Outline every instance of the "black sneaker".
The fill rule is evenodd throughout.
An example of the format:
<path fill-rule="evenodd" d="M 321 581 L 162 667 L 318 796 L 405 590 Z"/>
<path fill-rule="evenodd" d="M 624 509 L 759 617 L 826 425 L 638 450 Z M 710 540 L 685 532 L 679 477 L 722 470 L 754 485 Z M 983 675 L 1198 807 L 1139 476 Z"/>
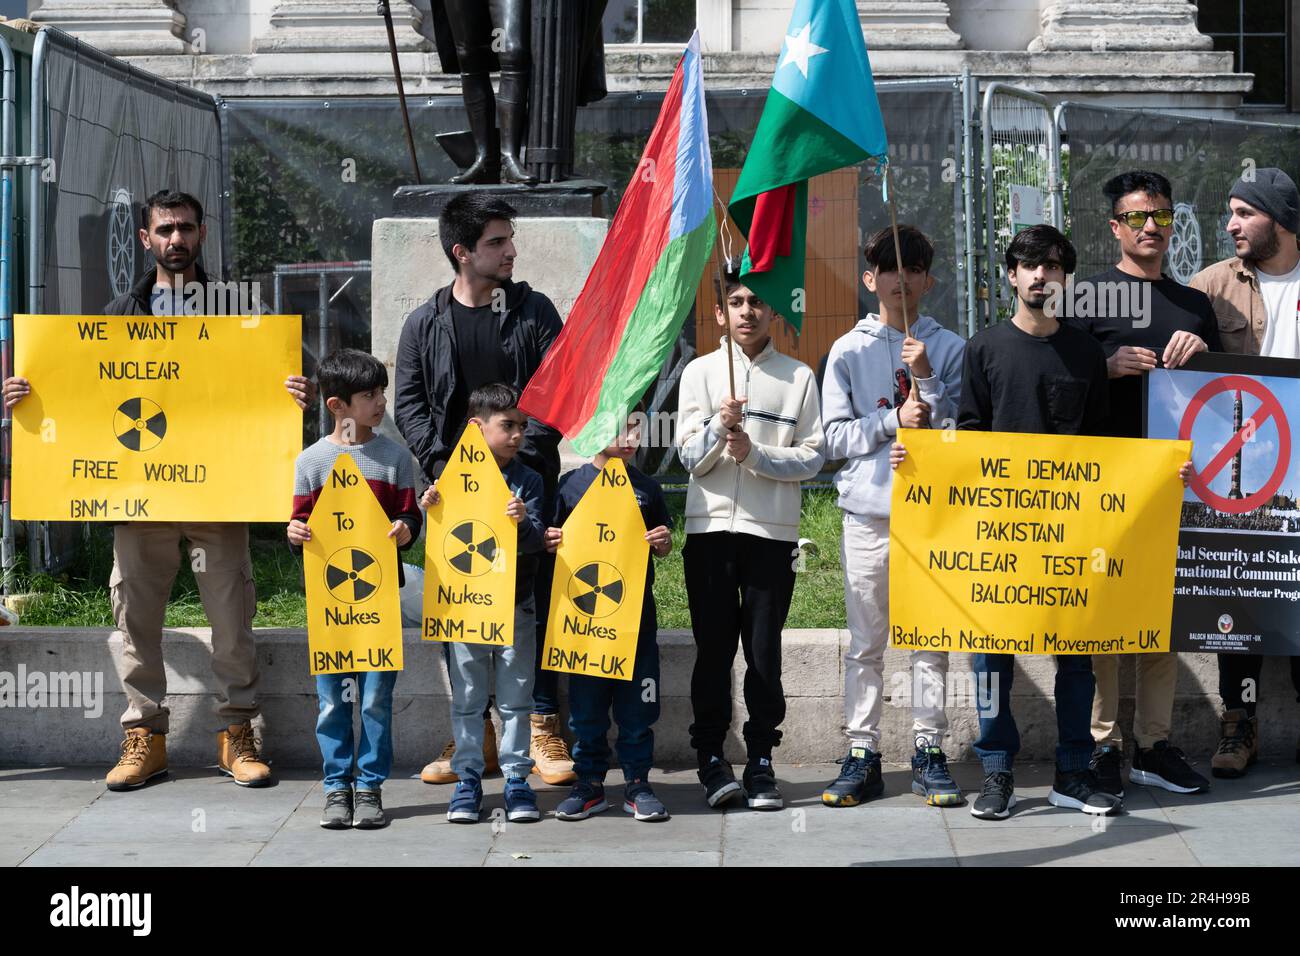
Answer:
<path fill-rule="evenodd" d="M 931 745 L 925 738 L 917 738 L 915 752 L 912 759 L 913 782 L 911 791 L 924 797 L 929 806 L 957 806 L 964 802 L 961 788 L 957 785 L 948 769 L 945 755 L 940 747 Z"/>
<path fill-rule="evenodd" d="M 1121 773 L 1123 762 L 1122 749 L 1107 744 L 1093 752 L 1089 767 L 1096 776 L 1097 787 L 1104 792 L 1122 799 L 1124 793 Z M 1131 780 L 1138 782 L 1130 773 Z"/>
<path fill-rule="evenodd" d="M 1010 771 L 998 771 L 988 774 L 985 778 L 980 796 L 972 803 L 970 813 L 975 817 L 982 819 L 1006 819 L 1010 814 L 1010 810 L 1016 805 L 1016 797 L 1014 791 L 1014 777 Z"/>
<path fill-rule="evenodd" d="M 368 790 L 358 789 L 355 794 L 354 814 L 352 824 L 354 828 L 363 829 L 376 829 L 386 827 L 388 822 L 382 807 L 381 794 L 380 790 Z"/>
<path fill-rule="evenodd" d="M 783 806 L 783 797 L 778 787 L 770 758 L 755 758 L 748 762 L 743 774 L 743 786 L 747 795 L 748 805 L 751 809 L 770 810 L 780 810 Z"/>
<path fill-rule="evenodd" d="M 706 792 L 706 798 L 710 807 L 717 807 L 725 805 L 735 799 L 744 795 L 740 785 L 736 780 L 731 765 L 717 756 L 713 756 L 698 771 L 698 777 Z"/>
<path fill-rule="evenodd" d="M 1089 814 L 1106 815 L 1118 812 L 1122 806 L 1122 798 L 1100 789 L 1096 774 L 1090 769 L 1065 772 L 1057 768 L 1053 786 L 1048 795 L 1048 802 L 1053 806 L 1079 810 Z"/>
<path fill-rule="evenodd" d="M 881 796 L 884 790 L 880 756 L 865 747 L 854 746 L 848 755 L 837 762 L 841 765 L 839 776 L 823 790 L 822 799 L 823 805 L 835 807 L 848 807 L 855 806 L 869 799 Z"/>
<path fill-rule="evenodd" d="M 351 827 L 353 822 L 353 800 L 351 788 L 339 788 L 327 792 L 325 806 L 319 823 L 322 828 L 333 829 L 347 829 Z"/>
<path fill-rule="evenodd" d="M 1138 748 L 1135 752 L 1129 779 L 1134 783 L 1159 787 L 1177 793 L 1198 793 L 1210 790 L 1210 782 L 1187 764 L 1184 753 L 1178 748 L 1169 745 L 1168 741 L 1162 740 L 1154 743 L 1151 749 Z"/>

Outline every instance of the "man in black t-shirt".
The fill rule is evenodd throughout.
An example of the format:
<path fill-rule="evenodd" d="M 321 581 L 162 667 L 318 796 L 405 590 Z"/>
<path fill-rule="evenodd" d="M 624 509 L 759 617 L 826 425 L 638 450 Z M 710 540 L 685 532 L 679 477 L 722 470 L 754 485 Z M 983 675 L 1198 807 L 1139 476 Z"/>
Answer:
<path fill-rule="evenodd" d="M 1107 356 L 1110 409 L 1104 433 L 1118 437 L 1142 437 L 1141 381 L 1143 373 L 1155 367 L 1178 368 L 1199 351 L 1222 351 L 1214 309 L 1206 294 L 1182 284 L 1162 273 L 1162 263 L 1173 233 L 1173 214 L 1170 182 L 1157 172 L 1133 171 L 1111 178 L 1102 189 L 1113 212 L 1109 225 L 1119 244 L 1120 259 L 1116 266 L 1074 284 L 1064 319 L 1095 337 Z"/>
<path fill-rule="evenodd" d="M 1006 251 L 1007 278 L 1019 301 L 1012 320 L 994 325 L 973 336 L 965 348 L 958 418 L 959 429 L 1074 435 L 1098 435 L 1107 415 L 1106 363 L 1100 346 L 1086 333 L 1057 321 L 1049 305 L 1050 288 L 1060 289 L 1075 266 L 1076 254 L 1068 239 L 1051 226 L 1036 225 L 1018 233 Z M 1088 725 L 1095 685 L 1089 656 L 1056 655 L 1055 706 L 1059 731 L 1054 782 L 1048 798 L 1052 804 L 1102 816 L 1120 810 L 1120 798 L 1101 791 L 1089 763 L 1093 747 Z M 1013 763 L 1021 741 L 1010 705 L 1015 656 L 1008 654 L 974 654 L 971 661 L 979 686 L 993 689 L 991 706 L 979 706 L 980 738 L 973 744 L 986 776 L 981 795 L 971 805 L 972 816 L 993 820 L 1006 818 L 1015 804 Z"/>
<path fill-rule="evenodd" d="M 524 389 L 563 326 L 552 301 L 523 282 L 514 282 L 514 207 L 486 192 L 467 192 L 450 200 L 439 217 L 439 237 L 456 277 L 411 314 L 401 331 L 396 365 L 394 415 L 398 427 L 430 482 L 439 478 L 465 426 L 469 395 L 480 386 L 501 382 Z M 553 785 L 573 782 L 572 760 L 558 724 L 558 673 L 540 669 L 554 558 L 544 557 L 536 576 L 536 659 L 530 754 L 543 781 Z M 545 495 L 544 511 L 549 511 L 559 475 L 558 431 L 530 417 L 517 458 L 542 477 Z M 451 783 L 457 779 L 450 766 L 454 748 L 451 743 L 420 774 L 427 783 Z M 495 735 L 485 728 L 485 750 L 495 751 Z M 484 753 L 488 771 L 496 769 L 496 753 Z"/>
<path fill-rule="evenodd" d="M 1172 187 L 1164 175 L 1135 170 L 1114 177 L 1102 187 L 1112 213 L 1110 226 L 1120 248 L 1117 266 L 1074 285 L 1069 320 L 1096 338 L 1107 355 L 1110 407 L 1104 434 L 1134 438 L 1142 437 L 1142 376 L 1154 367 L 1179 368 L 1197 351 L 1222 351 L 1214 310 L 1207 295 L 1163 275 L 1161 267 L 1173 230 Z M 1134 655 L 1136 672 L 1132 782 L 1184 793 L 1208 791 L 1210 781 L 1189 767 L 1181 751 L 1170 744 L 1178 656 L 1171 653 Z M 1098 655 L 1092 661 L 1097 685 L 1092 714 L 1092 731 L 1097 747 L 1091 763 L 1103 790 L 1123 797 L 1123 739 L 1118 723 L 1118 655 Z"/>

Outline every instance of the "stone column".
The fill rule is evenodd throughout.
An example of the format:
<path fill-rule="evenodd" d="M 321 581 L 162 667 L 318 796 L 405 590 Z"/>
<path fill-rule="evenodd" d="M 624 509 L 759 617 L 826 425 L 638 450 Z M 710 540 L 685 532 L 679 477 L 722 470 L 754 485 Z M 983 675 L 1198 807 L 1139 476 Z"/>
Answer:
<path fill-rule="evenodd" d="M 383 18 L 378 14 L 375 0 L 279 0 L 274 5 L 267 30 L 253 40 L 253 53 L 315 53 L 319 52 L 360 53 L 387 52 L 389 48 Z M 418 31 L 424 15 L 407 0 L 391 0 L 390 6 L 398 52 L 416 52 L 428 49 L 429 44 Z"/>
<path fill-rule="evenodd" d="M 938 50 L 963 48 L 964 44 L 960 36 L 951 29 L 948 23 L 950 12 L 947 0 L 857 0 L 857 8 L 868 50 Z"/>
<path fill-rule="evenodd" d="M 185 37 L 186 16 L 176 9 L 178 0 L 118 0 L 108 3 L 91 0 L 46 0 L 29 18 L 39 23 L 56 27 L 75 36 L 106 53 L 117 56 L 140 56 L 189 53 Z"/>
<path fill-rule="evenodd" d="M 723 53 L 730 52 L 732 48 L 732 28 L 733 6 L 732 0 L 696 0 L 696 20 L 701 36 L 701 45 L 703 53 Z"/>
<path fill-rule="evenodd" d="M 1027 50 L 1032 53 L 1059 51 L 1086 51 L 1095 52 L 1152 50 L 1166 52 L 1211 50 L 1212 40 L 1197 30 L 1195 5 L 1185 0 L 1052 0 L 1043 4 L 1041 17 L 1042 33 L 1031 42 Z M 1145 72 L 1146 65 L 1139 63 L 1134 65 L 1134 71 Z"/>

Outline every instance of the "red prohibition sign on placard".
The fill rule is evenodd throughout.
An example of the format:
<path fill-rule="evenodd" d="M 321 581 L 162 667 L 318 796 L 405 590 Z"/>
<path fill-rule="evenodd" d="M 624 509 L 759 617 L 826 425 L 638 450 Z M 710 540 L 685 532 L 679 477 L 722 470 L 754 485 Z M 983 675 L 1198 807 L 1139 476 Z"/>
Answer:
<path fill-rule="evenodd" d="M 1203 470 L 1194 472 L 1189 485 L 1202 500 L 1220 512 L 1238 514 L 1256 509 L 1272 498 L 1285 477 L 1291 457 L 1291 435 L 1287 419 L 1279 401 L 1263 384 L 1254 379 L 1238 375 L 1227 375 L 1209 382 L 1198 391 L 1187 406 L 1180 424 L 1179 435 L 1180 440 L 1190 440 L 1194 421 L 1209 399 L 1220 393 L 1239 389 L 1252 395 L 1260 401 L 1260 407 L 1244 421 L 1242 430 L 1234 434 Z M 1256 433 L 1270 417 L 1274 419 L 1278 432 L 1278 461 L 1268 481 L 1257 491 L 1240 499 L 1233 499 L 1215 494 L 1208 485 L 1232 459 L 1250 435 Z"/>

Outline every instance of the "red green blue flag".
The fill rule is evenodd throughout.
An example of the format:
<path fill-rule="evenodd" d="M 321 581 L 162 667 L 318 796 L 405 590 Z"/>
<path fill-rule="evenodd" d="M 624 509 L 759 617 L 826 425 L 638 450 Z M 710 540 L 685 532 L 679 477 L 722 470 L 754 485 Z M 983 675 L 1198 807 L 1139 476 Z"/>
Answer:
<path fill-rule="evenodd" d="M 562 330 L 520 398 L 522 411 L 562 431 L 584 457 L 599 453 L 619 433 L 629 413 L 656 378 L 681 329 L 712 248 L 716 222 L 699 34 L 694 34 L 679 61 L 640 162 L 627 187 L 600 252 Z"/>

